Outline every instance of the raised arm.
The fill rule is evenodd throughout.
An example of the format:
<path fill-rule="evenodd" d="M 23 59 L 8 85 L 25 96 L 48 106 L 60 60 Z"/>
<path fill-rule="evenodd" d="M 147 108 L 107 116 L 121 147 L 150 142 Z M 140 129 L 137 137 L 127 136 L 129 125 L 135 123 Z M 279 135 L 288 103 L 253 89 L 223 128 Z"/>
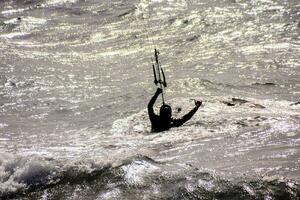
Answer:
<path fill-rule="evenodd" d="M 160 93 L 162 93 L 162 89 L 161 88 L 157 88 L 157 90 L 153 97 L 151 99 L 148 104 L 148 113 L 151 121 L 152 117 L 156 116 L 153 109 L 153 106 L 156 100 Z"/>
<path fill-rule="evenodd" d="M 182 125 L 186 122 L 192 118 L 192 117 L 196 112 L 201 105 L 203 103 L 200 101 L 195 101 L 195 107 L 189 112 L 180 119 L 175 119 L 173 120 L 172 127 L 178 127 Z"/>

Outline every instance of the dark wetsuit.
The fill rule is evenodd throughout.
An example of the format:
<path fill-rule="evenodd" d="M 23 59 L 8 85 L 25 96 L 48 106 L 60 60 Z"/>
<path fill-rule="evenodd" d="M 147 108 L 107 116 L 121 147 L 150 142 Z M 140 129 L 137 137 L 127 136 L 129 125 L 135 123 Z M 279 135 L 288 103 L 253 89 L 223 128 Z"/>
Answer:
<path fill-rule="evenodd" d="M 195 114 L 199 107 L 200 106 L 197 106 L 190 111 L 190 112 L 185 115 L 180 119 L 176 119 L 170 118 L 170 120 L 164 120 L 159 116 L 154 113 L 153 106 L 156 100 L 160 93 L 157 91 L 150 101 L 148 105 L 148 112 L 151 123 L 152 128 L 152 132 L 158 132 L 167 130 L 171 128 L 172 127 L 178 127 L 182 125 L 187 121 Z"/>

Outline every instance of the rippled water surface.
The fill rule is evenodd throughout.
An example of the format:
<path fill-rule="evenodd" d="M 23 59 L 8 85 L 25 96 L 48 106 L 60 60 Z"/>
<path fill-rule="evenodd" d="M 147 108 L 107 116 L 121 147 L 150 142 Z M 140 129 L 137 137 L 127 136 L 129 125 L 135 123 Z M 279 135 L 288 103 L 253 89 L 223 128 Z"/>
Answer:
<path fill-rule="evenodd" d="M 300 199 L 300 60 L 300 2 L 296 0 L 198 0 L 115 0 L 111 1 L 89 0 L 9 0 L 0 2 L 0 197 L 4 199 Z M 174 117 L 180 117 L 194 106 L 193 99 L 203 100 L 203 104 L 195 116 L 183 126 L 159 133 L 151 133 L 146 107 L 155 90 L 152 73 L 151 58 L 155 47 L 160 50 L 160 60 L 167 76 L 168 86 L 165 92 L 166 101 L 172 106 Z"/>

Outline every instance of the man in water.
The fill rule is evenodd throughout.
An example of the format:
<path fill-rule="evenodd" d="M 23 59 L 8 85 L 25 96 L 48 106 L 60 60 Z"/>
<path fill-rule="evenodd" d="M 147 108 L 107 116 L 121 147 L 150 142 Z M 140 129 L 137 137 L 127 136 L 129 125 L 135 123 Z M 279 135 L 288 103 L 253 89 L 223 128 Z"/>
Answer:
<path fill-rule="evenodd" d="M 173 119 L 172 116 L 172 110 L 170 106 L 166 104 L 162 105 L 160 109 L 160 114 L 159 116 L 154 113 L 153 106 L 158 96 L 162 93 L 162 89 L 158 88 L 156 92 L 152 98 L 151 99 L 148 105 L 148 112 L 151 123 L 153 133 L 154 132 L 158 132 L 167 130 L 171 128 L 172 127 L 178 127 L 182 125 L 192 117 L 196 112 L 201 105 L 203 103 L 200 101 L 195 101 L 195 108 L 194 108 L 180 119 Z"/>

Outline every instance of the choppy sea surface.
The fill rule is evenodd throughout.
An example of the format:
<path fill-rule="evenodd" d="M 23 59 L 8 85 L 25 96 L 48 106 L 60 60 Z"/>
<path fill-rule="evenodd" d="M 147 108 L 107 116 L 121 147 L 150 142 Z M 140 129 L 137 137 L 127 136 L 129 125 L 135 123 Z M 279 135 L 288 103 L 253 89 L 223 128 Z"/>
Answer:
<path fill-rule="evenodd" d="M 263 199 L 300 200 L 300 4 L 299 0 L 96 0 L 7 0 L 0 2 L 0 199 L 100 199 L 220 199 Z M 153 82 L 151 59 L 155 47 L 160 50 L 160 60 L 167 76 L 168 86 L 165 92 L 166 102 L 172 106 L 174 117 L 180 117 L 194 107 L 193 99 L 203 100 L 203 104 L 193 118 L 183 126 L 159 133 L 151 133 L 146 107 L 156 88 Z M 161 103 L 159 99 L 156 105 L 157 110 Z"/>

